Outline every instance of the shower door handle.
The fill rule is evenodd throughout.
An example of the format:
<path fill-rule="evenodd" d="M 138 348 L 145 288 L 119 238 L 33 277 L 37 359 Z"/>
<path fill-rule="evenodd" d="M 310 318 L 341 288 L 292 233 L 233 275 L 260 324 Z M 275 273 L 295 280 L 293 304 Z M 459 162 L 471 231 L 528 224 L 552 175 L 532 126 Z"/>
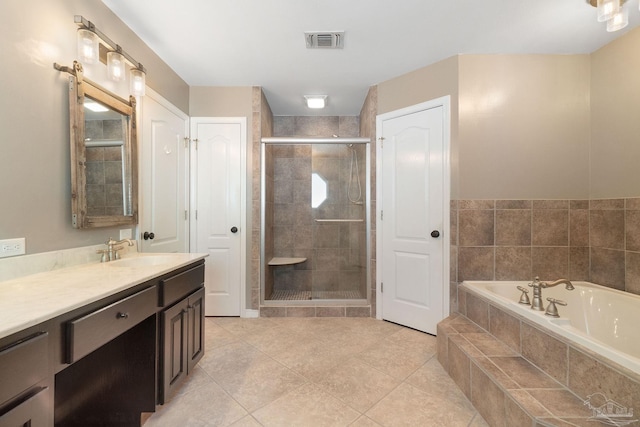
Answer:
<path fill-rule="evenodd" d="M 237 233 L 238 229 L 238 228 L 234 226 L 229 230 L 233 233 Z"/>

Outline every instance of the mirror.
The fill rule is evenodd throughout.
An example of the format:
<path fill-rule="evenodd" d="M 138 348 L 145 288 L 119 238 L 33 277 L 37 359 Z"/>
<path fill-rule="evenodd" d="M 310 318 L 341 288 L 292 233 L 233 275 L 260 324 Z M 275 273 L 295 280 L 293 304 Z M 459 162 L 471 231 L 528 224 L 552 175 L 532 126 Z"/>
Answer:
<path fill-rule="evenodd" d="M 137 224 L 137 142 L 135 97 L 131 96 L 128 102 L 94 83 L 83 78 L 81 64 L 76 61 L 69 82 L 72 205 L 72 225 L 79 229 Z"/>

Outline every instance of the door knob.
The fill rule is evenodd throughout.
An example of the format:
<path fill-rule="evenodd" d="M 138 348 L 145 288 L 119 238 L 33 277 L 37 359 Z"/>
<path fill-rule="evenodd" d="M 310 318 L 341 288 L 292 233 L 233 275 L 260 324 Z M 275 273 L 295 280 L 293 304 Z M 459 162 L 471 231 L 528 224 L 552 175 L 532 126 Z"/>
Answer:
<path fill-rule="evenodd" d="M 143 235 L 143 239 L 146 240 L 153 240 L 155 236 L 153 232 L 144 232 Z"/>
<path fill-rule="evenodd" d="M 238 230 L 238 228 L 234 226 L 229 230 L 233 233 L 236 233 Z"/>
<path fill-rule="evenodd" d="M 433 230 L 431 233 L 431 237 L 436 238 L 438 238 L 440 236 L 440 232 L 437 230 Z"/>

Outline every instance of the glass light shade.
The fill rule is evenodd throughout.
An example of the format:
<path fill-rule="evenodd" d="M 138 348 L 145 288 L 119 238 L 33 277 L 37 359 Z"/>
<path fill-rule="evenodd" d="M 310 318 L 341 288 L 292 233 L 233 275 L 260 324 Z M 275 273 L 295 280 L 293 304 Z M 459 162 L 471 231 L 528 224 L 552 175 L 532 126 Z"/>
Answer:
<path fill-rule="evenodd" d="M 98 37 L 95 33 L 87 29 L 82 28 L 77 30 L 77 53 L 80 62 L 84 64 L 93 64 L 97 62 L 99 54 Z"/>
<path fill-rule="evenodd" d="M 135 96 L 145 96 L 145 89 L 146 77 L 145 73 L 141 70 L 136 68 L 132 68 L 130 72 L 130 92 Z"/>
<path fill-rule="evenodd" d="M 597 16 L 598 22 L 602 22 L 610 20 L 614 15 L 620 11 L 620 0 L 597 0 Z"/>
<path fill-rule="evenodd" d="M 116 81 L 122 81 L 126 78 L 125 73 L 125 59 L 123 55 L 115 51 L 107 52 L 107 61 L 108 75 L 111 80 Z"/>
<path fill-rule="evenodd" d="M 607 31 L 612 32 L 617 31 L 624 28 L 628 25 L 628 21 L 629 17 L 628 14 L 628 10 L 624 9 L 620 9 L 618 13 L 614 14 L 612 18 L 607 22 Z"/>

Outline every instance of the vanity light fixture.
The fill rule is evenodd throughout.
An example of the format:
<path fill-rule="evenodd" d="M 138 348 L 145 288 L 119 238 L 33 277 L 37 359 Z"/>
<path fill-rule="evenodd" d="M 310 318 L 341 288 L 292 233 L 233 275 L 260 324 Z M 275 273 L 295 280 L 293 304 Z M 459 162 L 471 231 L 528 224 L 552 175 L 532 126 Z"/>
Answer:
<path fill-rule="evenodd" d="M 321 109 L 325 108 L 327 99 L 327 95 L 306 95 L 304 96 L 306 103 L 307 107 L 311 109 Z"/>
<path fill-rule="evenodd" d="M 606 28 L 608 32 L 613 32 L 625 28 L 628 24 L 628 10 L 623 7 L 626 0 L 586 0 L 590 5 L 597 8 L 597 20 L 600 22 L 606 22 L 607 24 Z"/>
<path fill-rule="evenodd" d="M 77 40 L 78 54 L 80 62 L 90 64 L 96 63 L 98 59 L 105 63 L 104 58 L 100 57 L 100 43 L 107 49 L 106 60 L 107 69 L 109 78 L 115 81 L 122 81 L 126 79 L 126 72 L 127 62 L 134 67 L 130 69 L 130 89 L 132 94 L 136 96 L 143 96 L 145 92 L 146 70 L 142 64 L 137 61 L 97 28 L 92 22 L 79 15 L 74 15 L 74 22 L 80 27 L 78 31 Z"/>

